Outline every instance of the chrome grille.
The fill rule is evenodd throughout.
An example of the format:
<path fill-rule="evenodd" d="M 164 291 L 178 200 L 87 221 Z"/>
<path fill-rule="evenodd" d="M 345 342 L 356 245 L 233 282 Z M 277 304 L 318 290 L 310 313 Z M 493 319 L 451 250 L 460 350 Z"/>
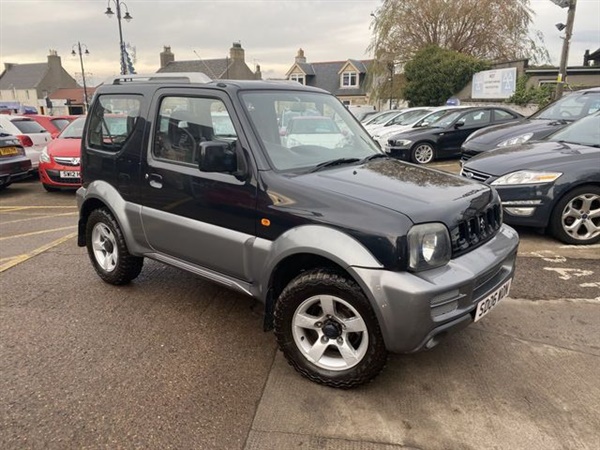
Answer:
<path fill-rule="evenodd" d="M 461 170 L 460 175 L 466 178 L 475 180 L 481 182 L 486 182 L 492 176 L 483 172 L 476 171 L 469 168 L 463 166 Z"/>
<path fill-rule="evenodd" d="M 452 252 L 454 257 L 460 256 L 485 242 L 494 236 L 502 224 L 501 208 L 499 204 L 495 204 L 484 211 L 468 219 L 461 222 L 451 230 Z"/>
<path fill-rule="evenodd" d="M 80 158 L 78 157 L 54 157 L 55 162 L 66 166 L 79 166 L 80 164 Z"/>

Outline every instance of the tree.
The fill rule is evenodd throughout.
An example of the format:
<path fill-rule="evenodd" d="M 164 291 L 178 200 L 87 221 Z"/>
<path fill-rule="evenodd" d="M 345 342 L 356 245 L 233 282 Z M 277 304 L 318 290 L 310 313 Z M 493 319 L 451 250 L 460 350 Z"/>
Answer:
<path fill-rule="evenodd" d="M 410 106 L 435 106 L 445 104 L 446 100 L 463 88 L 475 73 L 489 68 L 489 64 L 477 58 L 431 45 L 417 52 L 412 60 L 405 65 L 406 84 L 403 91 L 403 96 Z"/>
<path fill-rule="evenodd" d="M 370 47 L 374 54 L 376 60 L 404 62 L 409 60 L 420 50 L 429 45 L 433 45 L 483 59 L 492 60 L 510 60 L 522 58 L 528 58 L 538 63 L 548 59 L 548 53 L 544 46 L 539 32 L 532 39 L 528 35 L 533 13 L 529 6 L 530 0 L 385 0 L 374 16 L 373 28 L 374 34 Z"/>

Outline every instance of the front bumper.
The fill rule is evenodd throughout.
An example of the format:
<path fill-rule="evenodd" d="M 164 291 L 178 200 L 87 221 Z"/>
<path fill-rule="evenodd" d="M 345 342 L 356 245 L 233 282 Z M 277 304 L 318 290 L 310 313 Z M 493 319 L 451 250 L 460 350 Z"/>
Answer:
<path fill-rule="evenodd" d="M 388 145 L 386 147 L 385 145 L 385 150 L 389 155 L 390 156 L 397 159 L 405 161 L 411 161 L 411 152 L 410 148 L 406 148 L 392 147 Z"/>
<path fill-rule="evenodd" d="M 30 159 L 26 157 L 16 157 L 9 161 L 2 161 L 0 164 L 0 186 L 28 177 L 31 174 L 32 166 Z"/>
<path fill-rule="evenodd" d="M 441 338 L 450 332 L 463 328 L 472 323 L 477 303 L 514 276 L 516 256 L 519 241 L 517 233 L 509 226 L 503 225 L 496 236 L 485 244 L 466 254 L 451 260 L 446 266 L 420 273 L 398 272 L 353 267 L 351 270 L 371 302 L 377 315 L 387 349 L 394 353 L 410 353 L 435 346 Z"/>
<path fill-rule="evenodd" d="M 518 226 L 535 227 L 544 228 L 548 226 L 549 220 L 555 201 L 556 190 L 555 186 L 552 182 L 551 184 L 537 185 L 501 186 L 494 186 L 501 198 L 504 215 L 504 221 L 508 224 Z"/>
<path fill-rule="evenodd" d="M 65 166 L 57 164 L 40 163 L 39 168 L 39 176 L 42 183 L 50 186 L 63 188 L 76 189 L 81 186 L 81 177 L 73 178 L 75 177 L 62 177 L 61 172 L 77 172 L 80 174 L 80 166 Z"/>

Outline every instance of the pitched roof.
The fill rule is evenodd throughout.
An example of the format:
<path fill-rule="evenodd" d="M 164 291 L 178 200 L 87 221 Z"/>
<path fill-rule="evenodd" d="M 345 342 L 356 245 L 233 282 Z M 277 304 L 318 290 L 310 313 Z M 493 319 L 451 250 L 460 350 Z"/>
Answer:
<path fill-rule="evenodd" d="M 369 65 L 372 63 L 372 60 L 366 60 L 362 61 L 354 60 L 348 60 L 344 61 L 325 62 L 311 63 L 315 76 L 307 78 L 306 84 L 324 89 L 338 96 L 365 95 L 364 82 L 364 76 L 360 77 L 360 86 L 357 88 L 340 88 L 340 77 L 339 72 L 349 61 L 363 74 L 367 73 Z"/>
<path fill-rule="evenodd" d="M 174 61 L 170 62 L 164 67 L 159 69 L 157 73 L 188 72 L 202 72 L 212 79 L 216 79 L 220 78 L 226 74 L 227 69 L 231 64 L 232 60 L 227 58 L 223 58 L 219 59 L 196 60 L 182 61 Z"/>
<path fill-rule="evenodd" d="M 45 75 L 48 69 L 48 63 L 34 63 L 30 64 L 15 64 L 9 67 L 0 77 L 0 89 L 4 90 L 13 89 L 29 89 L 37 87 Z"/>

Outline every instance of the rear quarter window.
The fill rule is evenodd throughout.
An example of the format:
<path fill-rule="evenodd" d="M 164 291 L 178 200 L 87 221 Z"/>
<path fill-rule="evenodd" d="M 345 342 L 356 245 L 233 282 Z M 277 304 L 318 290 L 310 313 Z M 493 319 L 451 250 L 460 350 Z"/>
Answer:
<path fill-rule="evenodd" d="M 28 119 L 15 119 L 11 120 L 12 124 L 16 126 L 19 130 L 21 132 L 24 134 L 47 133 L 47 130 L 34 120 Z"/>
<path fill-rule="evenodd" d="M 126 95 L 100 95 L 95 103 L 89 118 L 89 125 L 87 133 L 87 142 L 90 148 L 112 152 L 116 152 L 120 151 L 133 132 L 136 124 L 139 118 L 141 102 L 140 96 Z"/>

